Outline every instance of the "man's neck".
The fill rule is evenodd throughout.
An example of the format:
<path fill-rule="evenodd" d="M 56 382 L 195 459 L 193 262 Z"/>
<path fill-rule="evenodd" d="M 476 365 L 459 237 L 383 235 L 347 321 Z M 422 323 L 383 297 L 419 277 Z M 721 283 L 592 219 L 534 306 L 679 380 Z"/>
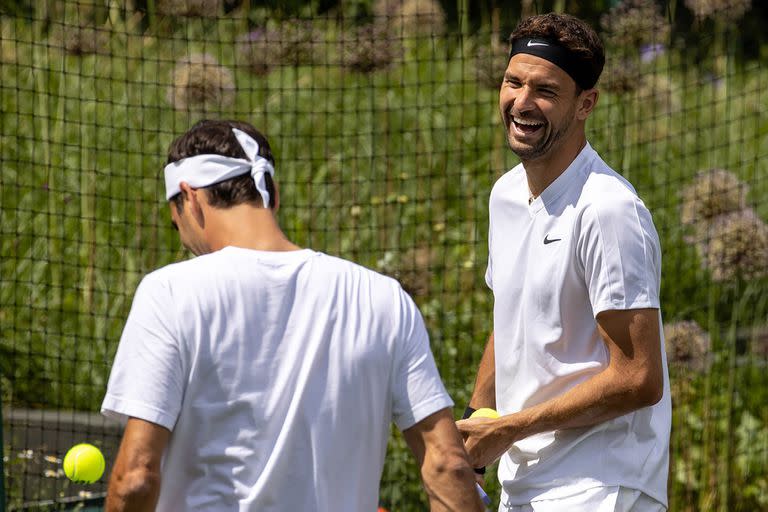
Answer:
<path fill-rule="evenodd" d="M 281 252 L 298 250 L 302 248 L 289 241 L 280 228 L 275 218 L 272 210 L 244 205 L 240 205 L 226 209 L 217 209 L 209 208 L 207 214 L 207 223 L 206 228 L 209 245 L 212 251 L 216 251 L 228 246 L 264 251 Z"/>
<path fill-rule="evenodd" d="M 560 148 L 556 151 L 550 154 L 540 158 L 532 160 L 521 160 L 526 173 L 529 188 L 532 198 L 536 198 L 567 169 L 580 153 L 586 144 L 586 137 L 583 135 L 579 137 L 574 137 L 572 141 L 568 141 Z"/>

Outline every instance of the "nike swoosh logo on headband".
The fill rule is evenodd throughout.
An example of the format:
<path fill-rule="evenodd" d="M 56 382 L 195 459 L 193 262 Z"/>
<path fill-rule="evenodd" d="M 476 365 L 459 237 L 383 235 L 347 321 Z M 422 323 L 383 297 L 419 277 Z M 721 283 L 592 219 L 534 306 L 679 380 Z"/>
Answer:
<path fill-rule="evenodd" d="M 527 44 L 528 47 L 535 46 L 550 46 L 546 43 L 544 43 L 538 42 L 528 41 Z"/>

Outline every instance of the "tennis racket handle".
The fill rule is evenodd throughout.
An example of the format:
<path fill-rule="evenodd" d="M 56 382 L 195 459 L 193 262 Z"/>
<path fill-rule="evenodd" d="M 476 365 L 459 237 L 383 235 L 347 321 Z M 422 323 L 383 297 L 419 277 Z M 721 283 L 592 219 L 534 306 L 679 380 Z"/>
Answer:
<path fill-rule="evenodd" d="M 481 499 L 486 506 L 490 506 L 491 505 L 491 501 L 490 497 L 486 494 L 482 487 L 477 483 L 476 484 L 476 488 L 479 495 Z"/>

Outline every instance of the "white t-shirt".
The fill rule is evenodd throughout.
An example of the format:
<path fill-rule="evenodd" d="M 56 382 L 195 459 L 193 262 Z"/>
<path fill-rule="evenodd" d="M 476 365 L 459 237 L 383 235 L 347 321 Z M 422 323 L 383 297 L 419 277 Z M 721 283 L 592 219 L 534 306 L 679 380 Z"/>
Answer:
<path fill-rule="evenodd" d="M 649 212 L 630 184 L 606 165 L 588 143 L 569 167 L 529 205 L 529 190 L 524 168 L 520 164 L 498 180 L 490 195 L 489 262 L 485 280 L 494 293 L 496 403 L 500 414 L 511 414 L 556 397 L 607 368 L 609 352 L 599 333 L 595 317 L 600 311 L 659 308 L 661 258 L 659 240 Z M 671 419 L 670 393 L 661 332 L 664 373 L 664 396 L 657 404 L 591 427 L 545 432 L 517 442 L 501 459 L 498 474 L 503 487 L 502 503 L 521 504 L 532 500 L 561 498 L 595 486 L 618 485 L 640 490 L 666 505 L 669 438 Z"/>
<path fill-rule="evenodd" d="M 145 277 L 139 286 L 116 355 L 101 412 L 117 418 L 138 417 L 173 431 L 162 465 L 162 486 L 157 510 L 350 511 L 375 510 L 391 421 L 404 430 L 433 413 L 453 405 L 438 375 L 420 312 L 396 281 L 349 262 L 310 250 L 275 253 L 228 247 L 217 252 L 161 268 Z"/>

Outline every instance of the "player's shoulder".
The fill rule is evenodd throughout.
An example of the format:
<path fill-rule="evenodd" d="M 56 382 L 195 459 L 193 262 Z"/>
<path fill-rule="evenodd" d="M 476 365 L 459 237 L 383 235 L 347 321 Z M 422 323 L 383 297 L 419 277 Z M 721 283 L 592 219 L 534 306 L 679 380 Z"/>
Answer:
<path fill-rule="evenodd" d="M 140 287 L 151 289 L 163 288 L 176 290 L 178 292 L 186 293 L 190 290 L 202 290 L 211 283 L 216 282 L 222 273 L 231 272 L 231 266 L 227 260 L 228 256 L 221 251 L 202 255 L 181 261 L 170 263 L 156 269 L 146 274 L 143 278 Z"/>
<path fill-rule="evenodd" d="M 341 257 L 331 255 L 321 252 L 317 252 L 318 260 L 318 264 L 325 274 L 330 273 L 334 273 L 346 275 L 351 278 L 365 281 L 378 288 L 389 289 L 395 289 L 400 288 L 399 282 L 393 278 L 363 265 Z"/>
<path fill-rule="evenodd" d="M 605 162 L 601 156 L 592 148 L 592 154 L 585 164 L 583 171 L 585 176 L 585 188 L 590 192 L 598 193 L 611 191 L 616 193 L 623 197 L 629 195 L 637 195 L 635 188 L 627 179 Z"/>
<path fill-rule="evenodd" d="M 592 162 L 585 172 L 582 190 L 577 205 L 579 224 L 584 232 L 598 232 L 608 228 L 620 231 L 625 230 L 634 231 L 638 230 L 651 231 L 655 230 L 651 213 L 630 182 L 610 167 L 598 156 Z"/>
<path fill-rule="evenodd" d="M 214 258 L 209 255 L 203 255 L 181 261 L 170 263 L 156 269 L 146 274 L 143 280 L 149 282 L 164 282 L 173 281 L 180 278 L 188 279 L 193 276 L 205 275 L 205 269 L 214 266 Z"/>
<path fill-rule="evenodd" d="M 493 185 L 493 189 L 519 185 L 521 183 L 525 183 L 525 170 L 521 162 L 500 176 Z"/>
<path fill-rule="evenodd" d="M 527 187 L 527 183 L 525 174 L 525 170 L 522 164 L 519 164 L 506 172 L 498 178 L 492 187 L 490 195 L 491 200 L 498 197 L 507 195 L 512 193 L 520 187 Z"/>
<path fill-rule="evenodd" d="M 583 209 L 609 213 L 623 210 L 631 205 L 645 207 L 633 185 L 624 177 L 608 165 L 596 152 L 594 156 L 583 170 L 584 181 L 579 202 Z"/>
<path fill-rule="evenodd" d="M 320 253 L 317 267 L 322 269 L 322 273 L 327 277 L 329 272 L 338 274 L 326 280 L 328 284 L 343 288 L 346 296 L 354 296 L 357 301 L 362 297 L 373 309 L 395 315 L 397 311 L 410 310 L 416 308 L 413 300 L 403 288 L 398 280 L 355 262 L 338 257 Z"/>

